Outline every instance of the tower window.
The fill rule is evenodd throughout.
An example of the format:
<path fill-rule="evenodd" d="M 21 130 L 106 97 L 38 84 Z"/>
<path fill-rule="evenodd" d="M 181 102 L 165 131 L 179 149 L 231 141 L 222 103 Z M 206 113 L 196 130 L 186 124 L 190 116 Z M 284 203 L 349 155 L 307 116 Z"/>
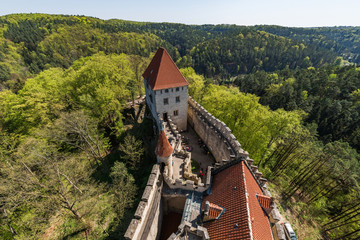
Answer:
<path fill-rule="evenodd" d="M 151 103 L 153 103 L 153 98 L 151 94 L 149 96 Z"/>
<path fill-rule="evenodd" d="M 176 103 L 180 102 L 180 96 L 177 96 L 176 99 Z"/>
<path fill-rule="evenodd" d="M 165 89 L 165 93 L 168 93 L 169 91 L 169 89 Z"/>
<path fill-rule="evenodd" d="M 168 102 L 168 98 L 164 98 L 163 101 L 164 105 L 168 105 L 169 103 Z"/>
<path fill-rule="evenodd" d="M 175 110 L 173 113 L 174 116 L 178 116 L 178 110 Z"/>
<path fill-rule="evenodd" d="M 180 90 L 178 86 L 176 89 L 177 92 Z"/>

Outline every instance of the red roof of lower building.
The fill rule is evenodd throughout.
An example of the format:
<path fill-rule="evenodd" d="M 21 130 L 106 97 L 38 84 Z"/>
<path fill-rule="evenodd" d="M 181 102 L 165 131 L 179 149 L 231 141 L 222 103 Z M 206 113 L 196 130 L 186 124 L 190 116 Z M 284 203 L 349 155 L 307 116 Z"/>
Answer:
<path fill-rule="evenodd" d="M 169 157 L 173 152 L 173 148 L 170 144 L 166 135 L 165 131 L 163 129 L 160 133 L 158 140 L 157 145 L 155 149 L 155 154 L 160 157 Z"/>
<path fill-rule="evenodd" d="M 242 160 L 241 162 L 225 169 L 213 176 L 213 180 L 211 188 L 211 194 L 203 198 L 203 207 L 206 201 L 207 201 L 225 208 L 227 210 L 216 220 L 204 223 L 204 225 L 208 231 L 210 239 L 244 239 L 267 240 L 273 239 L 270 224 L 268 217 L 261 207 L 257 198 L 256 194 L 262 194 L 262 190 L 248 168 Z"/>
<path fill-rule="evenodd" d="M 164 48 L 159 48 L 156 53 L 145 72 L 144 72 L 143 76 L 153 90 L 157 90 L 178 87 L 185 86 L 189 85 L 189 84 L 177 67 L 170 56 Z"/>
<path fill-rule="evenodd" d="M 262 191 L 260 187 L 248 168 L 242 161 L 245 177 L 247 193 L 248 193 L 249 208 L 251 224 L 253 239 L 256 240 L 269 240 L 273 239 L 270 223 L 268 217 L 261 207 L 256 195 L 262 195 Z"/>

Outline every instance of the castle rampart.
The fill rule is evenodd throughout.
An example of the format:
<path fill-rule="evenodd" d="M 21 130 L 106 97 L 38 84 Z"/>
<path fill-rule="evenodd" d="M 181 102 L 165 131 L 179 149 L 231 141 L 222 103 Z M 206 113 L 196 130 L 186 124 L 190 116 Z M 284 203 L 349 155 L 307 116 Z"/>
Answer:
<path fill-rule="evenodd" d="M 267 180 L 262 177 L 262 173 L 258 171 L 258 167 L 252 164 L 254 161 L 250 158 L 248 153 L 242 149 L 240 144 L 227 125 L 212 115 L 193 99 L 189 96 L 188 103 L 188 110 L 187 119 L 189 124 L 204 142 L 216 160 L 215 166 L 208 166 L 205 183 L 198 183 L 193 180 L 187 179 L 173 179 L 168 176 L 169 168 L 165 166 L 161 177 L 159 164 L 155 164 L 143 194 L 142 200 L 139 205 L 125 235 L 125 239 L 157 239 L 161 224 L 163 213 L 161 197 L 162 185 L 164 183 L 173 191 L 181 190 L 186 191 L 204 192 L 211 186 L 211 176 L 215 173 L 243 161 L 255 179 L 262 188 L 265 195 L 270 195 L 264 186 Z M 169 117 L 168 126 L 173 138 L 172 144 L 174 148 L 174 154 L 178 154 L 183 155 L 185 168 L 191 159 L 191 153 L 185 152 L 181 153 L 181 136 L 175 123 Z M 169 239 L 176 239 L 186 229 L 187 225 L 183 223 L 179 228 L 178 232 L 173 234 Z M 274 211 L 271 212 L 271 222 L 275 224 L 278 220 L 278 212 L 275 205 L 273 204 Z M 200 227 L 196 230 L 203 239 L 208 239 L 207 230 Z M 190 172 L 186 174 L 191 178 Z"/>
<path fill-rule="evenodd" d="M 161 177 L 159 164 L 155 164 L 150 175 L 148 180 L 147 185 L 143 193 L 141 200 L 139 204 L 132 220 L 124 236 L 126 240 L 127 239 L 131 239 L 152 240 L 158 237 L 162 219 L 161 194 L 162 190 L 163 182 Z"/>
<path fill-rule="evenodd" d="M 215 159 L 217 163 L 221 163 L 224 161 L 230 161 L 241 157 L 248 158 L 248 153 L 242 149 L 240 144 L 232 133 L 229 127 L 223 122 L 216 118 L 212 115 L 198 103 L 189 96 L 188 103 L 188 122 L 195 131 L 199 136 L 205 143 L 211 152 Z"/>

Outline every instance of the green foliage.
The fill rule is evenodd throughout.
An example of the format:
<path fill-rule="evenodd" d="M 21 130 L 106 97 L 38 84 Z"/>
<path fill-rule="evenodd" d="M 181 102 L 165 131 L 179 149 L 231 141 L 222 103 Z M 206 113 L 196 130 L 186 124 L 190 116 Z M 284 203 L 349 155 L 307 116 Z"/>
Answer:
<path fill-rule="evenodd" d="M 129 166 L 129 168 L 134 170 L 138 168 L 141 158 L 144 153 L 144 149 L 141 141 L 136 139 L 135 136 L 131 135 L 126 135 L 122 144 L 118 145 L 120 150 L 123 154 L 122 158 L 124 159 Z"/>
<path fill-rule="evenodd" d="M 259 70 L 272 71 L 283 69 L 287 67 L 291 69 L 300 68 L 306 68 L 313 65 L 317 67 L 322 66 L 326 63 L 332 63 L 335 58 L 335 54 L 329 52 L 312 46 L 308 46 L 302 50 L 295 48 L 297 42 L 288 39 L 263 32 L 255 32 L 247 31 L 242 37 L 228 36 L 207 41 L 197 45 L 190 53 L 187 57 L 192 59 L 194 69 L 198 72 L 208 77 L 220 75 L 220 77 L 228 77 L 239 74 L 254 72 Z"/>
<path fill-rule="evenodd" d="M 79 69 L 75 72 L 75 77 L 70 79 L 68 83 L 70 95 L 74 100 L 74 104 L 79 107 L 90 111 L 92 116 L 99 118 L 103 123 L 114 123 L 116 131 L 121 131 L 122 124 L 121 123 L 122 116 L 120 111 L 126 100 L 130 99 L 131 94 L 130 93 L 126 86 L 130 79 L 135 77 L 130 68 L 130 63 L 126 55 L 112 56 L 105 56 L 100 54 L 90 58 L 92 60 L 81 63 L 74 63 Z"/>
<path fill-rule="evenodd" d="M 359 27 L 315 28 L 285 28 L 276 26 L 190 25 L 167 23 L 143 23 L 118 20 L 102 20 L 90 17 L 37 14 L 14 14 L 0 17 L 0 198 L 1 202 L 0 235 L 6 238 L 31 239 L 45 238 L 60 239 L 100 239 L 119 234 L 127 223 L 138 190 L 147 180 L 149 169 L 142 167 L 152 164 L 152 154 L 143 148 L 151 145 L 149 138 L 139 139 L 144 134 L 151 136 L 151 125 L 142 126 L 132 133 L 127 133 L 118 147 L 118 138 L 124 130 L 122 110 L 129 101 L 144 93 L 142 74 L 149 62 L 149 58 L 159 46 L 165 47 L 177 63 L 189 83 L 189 93 L 208 110 L 227 124 L 261 169 L 265 176 L 279 186 L 285 202 L 297 212 L 300 220 L 315 220 L 322 225 L 323 234 L 331 238 L 357 238 L 359 222 L 359 155 L 349 144 L 359 150 L 360 139 L 359 68 L 348 65 L 359 62 Z M 234 87 L 216 86 L 196 72 L 223 82 L 227 81 L 237 85 L 241 91 Z M 140 177 L 135 186 L 133 174 Z M 112 156 L 107 156 L 113 148 Z M 120 150 L 120 158 L 115 148 Z"/>
<path fill-rule="evenodd" d="M 65 108 L 65 94 L 62 90 L 62 85 L 63 81 L 62 76 L 63 71 L 60 69 L 51 69 L 40 74 L 36 77 L 27 81 L 23 89 L 17 94 L 15 94 L 9 91 L 4 91 L 0 92 L 0 99 L 3 99 L 0 103 L 0 110 L 2 108 L 3 116 L 0 120 L 0 124 L 11 132 L 26 134 L 34 128 L 47 123 L 56 117 L 59 113 L 59 112 Z"/>
<path fill-rule="evenodd" d="M 306 44 L 310 44 L 319 47 L 324 48 L 336 53 L 337 55 L 342 56 L 347 60 L 351 62 L 358 63 L 360 59 L 360 42 L 358 41 L 360 33 L 360 27 L 327 27 L 305 28 L 293 28 L 270 25 L 269 26 L 263 25 L 259 26 L 254 26 L 253 29 L 265 31 L 274 34 L 296 40 L 301 41 Z M 338 65 L 342 63 L 342 58 L 337 58 L 335 64 Z"/>
<path fill-rule="evenodd" d="M 273 144 L 283 133 L 288 131 L 292 128 L 300 126 L 304 114 L 301 111 L 287 112 L 282 109 L 272 111 L 258 102 L 259 98 L 254 95 L 241 93 L 234 87 L 227 88 L 223 86 L 210 85 L 202 100 L 202 105 L 205 108 L 215 116 L 225 122 L 232 130 L 234 135 L 238 138 L 244 149 L 251 152 L 252 156 L 256 162 L 259 162 L 266 153 L 271 149 Z M 242 136 L 248 136 L 245 138 Z"/>
<path fill-rule="evenodd" d="M 118 201 L 121 203 L 115 205 L 115 210 L 120 218 L 124 215 L 124 210 L 128 207 L 132 205 L 136 191 L 136 187 L 134 184 L 135 180 L 132 175 L 128 173 L 127 169 L 124 163 L 120 162 L 115 162 L 115 163 L 111 170 L 110 176 L 112 179 L 114 186 L 113 184 L 113 189 L 115 196 L 116 201 Z"/>
<path fill-rule="evenodd" d="M 142 91 L 137 81 L 130 81 L 136 77 L 139 66 L 133 59 L 140 60 L 135 56 L 129 56 L 124 54 L 107 56 L 102 53 L 78 60 L 67 70 L 52 68 L 42 72 L 32 79 L 28 79 L 22 89 L 16 93 L 6 90 L 0 91 L 0 127 L 2 131 L 0 136 L 1 176 L 0 194 L 2 203 L 1 211 L 7 213 L 0 218 L 2 236 L 12 236 L 11 228 L 20 239 L 35 238 L 46 238 L 50 236 L 55 239 L 88 237 L 94 239 L 105 237 L 104 230 L 113 231 L 116 224 L 124 224 L 125 211 L 134 203 L 136 191 L 133 178 L 124 164 L 121 172 L 117 171 L 112 175 L 113 184 L 94 181 L 93 174 L 96 169 L 108 168 L 105 158 L 110 148 L 109 134 L 123 132 L 121 112 L 125 103 L 131 99 L 131 88 L 138 92 Z M 142 157 L 143 150 L 138 140 L 127 142 L 127 150 L 134 146 L 137 152 L 130 152 L 132 163 L 139 162 Z"/>
<path fill-rule="evenodd" d="M 272 109 L 284 108 L 286 110 L 296 110 L 300 109 L 309 114 L 305 120 L 309 123 L 316 123 L 318 126 L 317 130 L 321 139 L 326 143 L 331 141 L 342 140 L 349 142 L 355 148 L 359 151 L 360 147 L 359 142 L 358 129 L 360 117 L 360 110 L 357 95 L 357 90 L 360 85 L 360 76 L 355 67 L 350 66 L 346 67 L 329 67 L 317 69 L 288 70 L 288 69 L 276 72 L 278 78 L 274 79 L 272 74 L 268 74 L 264 72 L 259 72 L 243 77 L 238 77 L 235 83 L 239 86 L 240 90 L 260 96 L 260 103 L 267 105 Z"/>
<path fill-rule="evenodd" d="M 10 77 L 10 70 L 8 66 L 2 64 L 1 66 L 0 64 L 0 82 L 3 82 L 9 79 Z"/>
<path fill-rule="evenodd" d="M 189 68 L 181 69 L 180 70 L 183 75 L 189 83 L 189 95 L 191 95 L 196 100 L 201 102 L 201 101 L 204 91 L 205 84 L 204 77 L 196 74 L 194 70 L 190 66 Z"/>

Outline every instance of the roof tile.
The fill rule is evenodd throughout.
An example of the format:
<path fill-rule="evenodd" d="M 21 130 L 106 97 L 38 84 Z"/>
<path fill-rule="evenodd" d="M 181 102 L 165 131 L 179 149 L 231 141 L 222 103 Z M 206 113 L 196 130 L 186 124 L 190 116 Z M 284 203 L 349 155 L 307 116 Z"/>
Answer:
<path fill-rule="evenodd" d="M 143 76 L 153 90 L 157 90 L 177 87 L 190 85 L 189 84 L 177 67 L 170 56 L 164 48 L 159 48 L 153 58 L 148 67 L 144 72 Z"/>
<path fill-rule="evenodd" d="M 203 199 L 203 206 L 206 201 L 216 204 L 225 208 L 226 212 L 217 220 L 209 222 L 205 222 L 203 226 L 207 228 L 211 239 L 252 239 L 251 238 L 258 240 L 268 240 L 273 239 L 269 219 L 262 209 L 256 196 L 262 194 L 261 188 L 257 183 L 250 171 L 243 161 L 214 175 L 212 185 L 212 193 Z M 254 219 L 250 224 L 249 219 Z"/>
<path fill-rule="evenodd" d="M 173 152 L 173 148 L 170 144 L 167 137 L 166 138 L 166 134 L 164 130 L 163 129 L 160 133 L 158 140 L 157 145 L 155 149 L 155 154 L 160 157 L 169 157 Z"/>

